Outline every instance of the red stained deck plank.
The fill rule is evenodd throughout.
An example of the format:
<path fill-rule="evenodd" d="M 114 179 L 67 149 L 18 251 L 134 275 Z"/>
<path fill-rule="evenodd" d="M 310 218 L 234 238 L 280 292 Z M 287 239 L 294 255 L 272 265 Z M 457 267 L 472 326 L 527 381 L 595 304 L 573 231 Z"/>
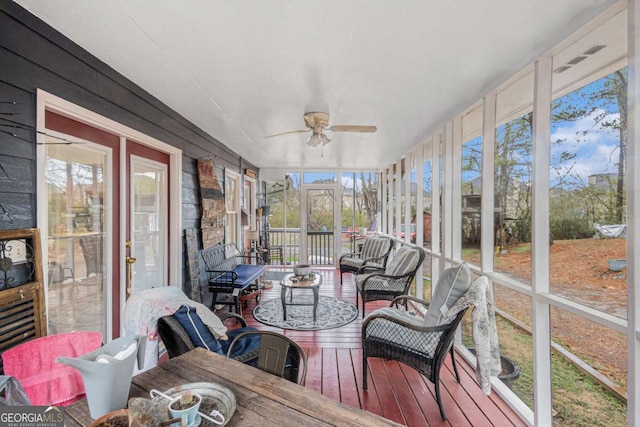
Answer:
<path fill-rule="evenodd" d="M 340 401 L 348 405 L 355 407 L 360 407 L 360 401 L 358 391 L 358 385 L 355 378 L 362 373 L 359 371 L 354 373 L 354 366 L 351 353 L 349 349 L 337 349 L 336 351 L 340 393 Z"/>
<path fill-rule="evenodd" d="M 322 392 L 322 349 L 318 348 L 309 348 L 305 349 L 307 353 L 308 363 L 307 375 L 305 385 L 306 387 L 311 389 L 320 393 Z"/>
<path fill-rule="evenodd" d="M 369 370 L 368 387 L 370 390 L 373 386 L 381 403 L 383 416 L 398 423 L 405 424 L 404 418 L 400 407 L 400 403 L 396 398 L 392 385 L 383 360 L 376 358 L 369 358 L 368 361 Z"/>
<path fill-rule="evenodd" d="M 443 427 L 450 426 L 449 422 L 442 420 L 435 396 L 425 383 L 424 377 L 414 369 L 404 364 L 399 364 L 415 397 L 426 420 L 430 427 Z"/>
<path fill-rule="evenodd" d="M 340 381 L 338 375 L 337 358 L 335 349 L 331 348 L 329 349 L 325 348 L 322 352 L 323 356 L 322 371 L 322 394 L 334 400 L 340 401 Z"/>
<path fill-rule="evenodd" d="M 387 361 L 385 364 L 394 392 L 398 402 L 402 402 L 401 408 L 406 425 L 411 427 L 416 426 L 423 426 L 427 424 L 427 421 L 403 373 L 399 362 L 393 361 Z"/>
<path fill-rule="evenodd" d="M 489 396 L 485 396 L 480 387 L 477 381 L 475 371 L 469 363 L 458 363 L 458 368 L 461 378 L 461 382 L 464 388 L 469 392 L 473 399 L 478 402 L 484 409 L 487 399 L 495 406 L 495 410 L 490 411 L 492 415 L 491 422 L 495 425 L 513 425 L 519 427 L 523 427 L 527 425 L 524 421 L 522 421 L 509 405 L 500 398 L 496 393 L 492 392 Z M 457 361 L 463 360 L 461 356 L 456 358 Z"/>
<path fill-rule="evenodd" d="M 381 404 L 376 392 L 375 387 L 369 387 L 367 391 L 363 390 L 362 383 L 363 362 L 362 359 L 362 348 L 355 350 L 351 350 L 354 371 L 356 374 L 356 380 L 358 388 L 358 393 L 360 401 L 360 408 L 381 416 L 382 416 L 382 411 Z"/>

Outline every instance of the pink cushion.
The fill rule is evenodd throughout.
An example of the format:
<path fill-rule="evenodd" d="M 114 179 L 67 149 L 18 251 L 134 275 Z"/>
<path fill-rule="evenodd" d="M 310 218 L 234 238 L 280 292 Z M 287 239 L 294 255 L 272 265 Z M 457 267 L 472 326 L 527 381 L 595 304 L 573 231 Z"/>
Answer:
<path fill-rule="evenodd" d="M 71 332 L 38 338 L 18 345 L 6 351 L 2 355 L 5 375 L 12 375 L 20 382 L 33 405 L 56 405 L 64 403 L 69 403 L 86 392 L 80 372 L 74 368 L 55 362 L 57 356 L 77 357 L 98 349 L 102 344 L 102 334 L 98 332 Z"/>

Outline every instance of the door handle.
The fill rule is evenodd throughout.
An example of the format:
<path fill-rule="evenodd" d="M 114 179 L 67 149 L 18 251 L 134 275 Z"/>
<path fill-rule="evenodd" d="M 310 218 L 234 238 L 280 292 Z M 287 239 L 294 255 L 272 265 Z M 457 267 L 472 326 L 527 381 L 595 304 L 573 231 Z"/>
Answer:
<path fill-rule="evenodd" d="M 132 265 L 136 262 L 136 258 L 131 257 L 126 255 L 126 259 L 127 277 L 126 291 L 127 295 L 128 298 L 130 296 L 132 291 L 131 287 L 132 277 L 132 269 L 133 269 Z"/>

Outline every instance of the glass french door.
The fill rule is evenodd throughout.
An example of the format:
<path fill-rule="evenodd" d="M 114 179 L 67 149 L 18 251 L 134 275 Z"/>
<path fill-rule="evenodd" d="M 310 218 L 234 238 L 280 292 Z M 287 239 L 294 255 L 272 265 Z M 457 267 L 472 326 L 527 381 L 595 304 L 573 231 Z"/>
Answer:
<path fill-rule="evenodd" d="M 168 229 L 168 187 L 169 159 L 167 155 L 141 145 L 127 141 L 127 153 L 129 166 L 128 185 L 128 208 L 126 254 L 125 258 L 127 287 L 127 297 L 138 291 L 167 285 L 169 272 L 167 263 L 169 238 Z"/>
<path fill-rule="evenodd" d="M 305 214 L 303 218 L 301 242 L 301 253 L 306 256 L 306 262 L 311 265 L 335 265 L 337 256 L 336 237 L 337 219 L 339 214 L 337 196 L 339 192 L 339 186 L 330 186 L 304 185 L 302 203 Z"/>
<path fill-rule="evenodd" d="M 47 136 L 43 144 L 44 160 L 44 191 L 47 203 L 45 209 L 46 235 L 48 328 L 50 334 L 82 330 L 101 330 L 106 340 L 120 335 L 121 327 L 120 317 L 126 295 L 144 289 L 169 285 L 170 272 L 170 204 L 169 199 L 170 163 L 168 154 L 54 113 L 45 111 Z M 122 161 L 127 164 L 121 169 L 121 154 L 124 150 Z"/>
<path fill-rule="evenodd" d="M 241 249 L 244 247 L 240 239 L 241 233 L 241 218 L 240 214 L 241 210 L 240 189 L 241 188 L 240 179 L 240 175 L 225 168 L 225 208 L 226 212 L 225 219 L 225 243 L 234 243 Z"/>
<path fill-rule="evenodd" d="M 113 150 L 109 147 L 95 143 L 87 143 L 80 145 L 63 145 L 48 137 L 45 149 L 45 171 L 47 210 L 47 274 L 48 328 L 50 334 L 84 330 L 101 331 L 105 337 L 109 336 L 110 328 L 108 316 L 111 303 L 114 266 L 104 254 L 114 251 L 112 238 L 114 205 L 117 206 L 111 184 L 114 180 L 113 171 Z"/>

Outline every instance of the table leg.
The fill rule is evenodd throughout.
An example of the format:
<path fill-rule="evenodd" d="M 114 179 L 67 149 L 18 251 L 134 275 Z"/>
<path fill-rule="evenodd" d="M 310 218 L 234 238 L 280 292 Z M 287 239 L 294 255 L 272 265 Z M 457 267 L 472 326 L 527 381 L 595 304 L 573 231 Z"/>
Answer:
<path fill-rule="evenodd" d="M 313 308 L 313 321 L 316 322 L 317 316 L 317 309 L 319 297 L 319 291 L 318 287 L 314 287 L 313 290 L 314 297 Z"/>
<path fill-rule="evenodd" d="M 281 299 L 283 314 L 283 320 L 286 320 L 286 289 L 283 285 L 281 288 Z"/>

